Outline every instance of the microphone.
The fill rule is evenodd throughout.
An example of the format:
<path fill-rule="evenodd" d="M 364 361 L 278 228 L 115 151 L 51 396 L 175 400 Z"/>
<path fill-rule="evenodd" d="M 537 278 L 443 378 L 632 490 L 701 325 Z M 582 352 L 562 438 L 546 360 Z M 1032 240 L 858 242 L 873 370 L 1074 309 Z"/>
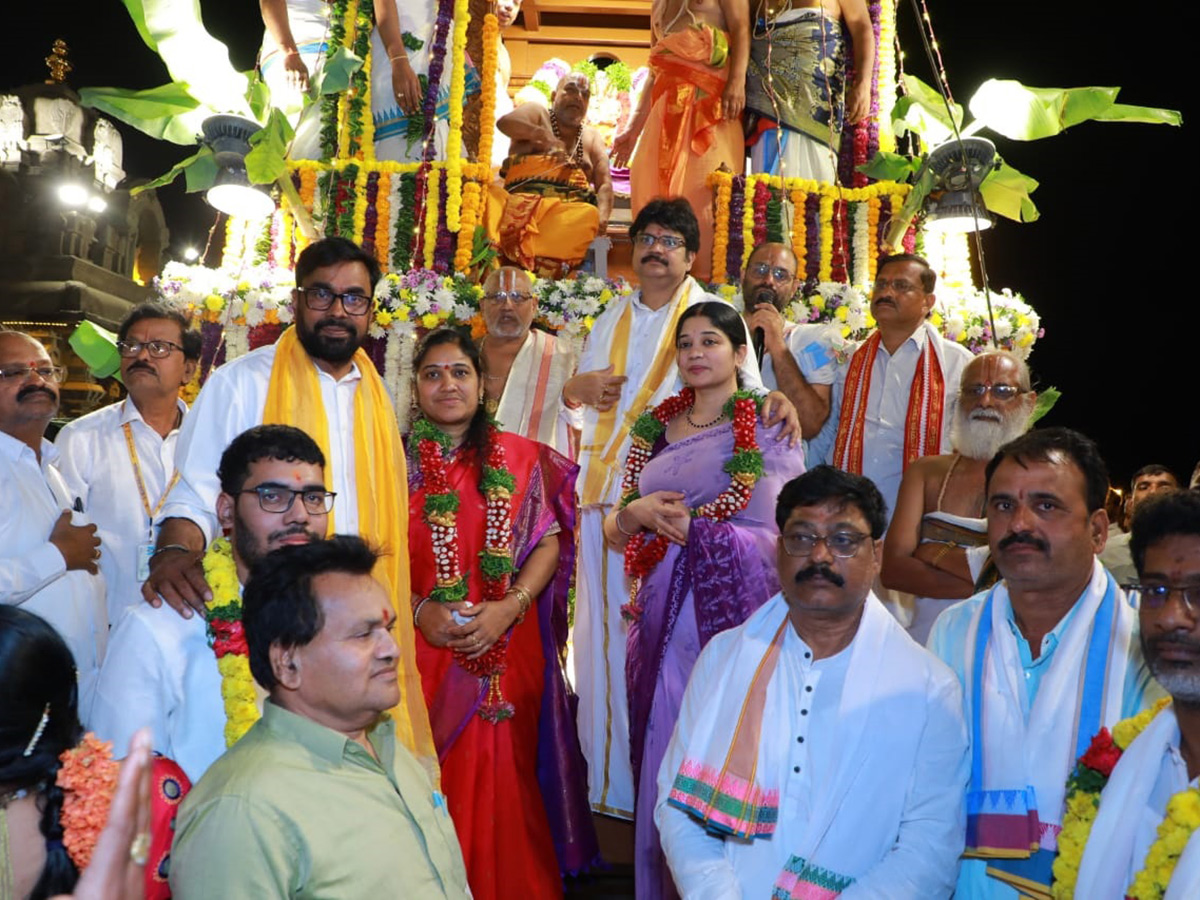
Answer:
<path fill-rule="evenodd" d="M 752 341 L 753 347 L 757 362 L 761 368 L 765 350 L 765 333 L 763 327 L 756 327 L 753 331 Z"/>

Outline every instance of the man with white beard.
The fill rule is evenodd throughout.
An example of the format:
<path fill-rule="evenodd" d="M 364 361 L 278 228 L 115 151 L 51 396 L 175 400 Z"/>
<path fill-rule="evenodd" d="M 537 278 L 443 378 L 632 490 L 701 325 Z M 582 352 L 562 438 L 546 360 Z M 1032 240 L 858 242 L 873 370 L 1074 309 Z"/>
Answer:
<path fill-rule="evenodd" d="M 888 605 L 913 638 L 923 645 L 938 614 L 948 606 L 993 584 L 998 577 L 988 561 L 985 509 L 985 467 L 1000 447 L 1026 432 L 1036 398 L 1027 364 L 1012 353 L 998 350 L 976 356 L 963 371 L 959 401 L 951 429 L 952 455 L 925 456 L 912 464 L 903 476 L 883 552 L 882 584 L 894 592 L 906 592 L 912 598 L 901 605 Z"/>

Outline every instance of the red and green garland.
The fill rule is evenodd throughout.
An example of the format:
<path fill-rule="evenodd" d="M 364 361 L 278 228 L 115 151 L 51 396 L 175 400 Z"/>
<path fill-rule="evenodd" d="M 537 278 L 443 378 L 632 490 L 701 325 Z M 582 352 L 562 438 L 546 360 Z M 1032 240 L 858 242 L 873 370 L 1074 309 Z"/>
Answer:
<path fill-rule="evenodd" d="M 451 448 L 451 438 L 422 416 L 413 424 L 412 435 L 417 444 L 418 463 L 425 490 L 423 518 L 430 530 L 435 564 L 435 586 L 427 599 L 441 604 L 467 600 L 469 571 L 464 573 L 459 551 L 457 517 L 461 502 L 458 493 L 450 487 L 446 470 L 446 458 Z M 512 496 L 515 490 L 515 478 L 509 470 L 495 421 L 488 425 L 487 444 L 478 488 L 486 501 L 486 526 L 484 548 L 479 554 L 483 603 L 504 599 L 514 571 L 513 556 Z M 468 673 L 489 681 L 488 695 L 478 714 L 494 725 L 512 717 L 515 709 L 501 695 L 500 678 L 506 668 L 508 637 L 505 633 L 485 653 L 474 660 L 461 651 L 454 651 L 455 662 Z"/>
<path fill-rule="evenodd" d="M 731 477 L 729 486 L 711 501 L 691 510 L 691 517 L 707 518 L 715 522 L 725 521 L 747 507 L 755 485 L 763 473 L 763 458 L 756 439 L 756 430 L 761 404 L 760 398 L 750 392 L 738 391 L 725 403 L 724 414 L 732 420 L 735 452 L 723 468 Z M 649 460 L 654 446 L 671 420 L 692 408 L 695 394 L 691 388 L 684 388 L 681 392 L 668 398 L 652 410 L 641 415 L 631 429 L 632 445 L 626 461 L 620 509 L 624 508 L 640 497 L 638 486 L 641 473 Z M 624 552 L 626 573 L 631 579 L 631 600 L 620 609 L 626 621 L 637 621 L 643 610 L 637 599 L 640 583 L 664 558 L 670 543 L 664 536 L 643 531 L 630 538 Z"/>

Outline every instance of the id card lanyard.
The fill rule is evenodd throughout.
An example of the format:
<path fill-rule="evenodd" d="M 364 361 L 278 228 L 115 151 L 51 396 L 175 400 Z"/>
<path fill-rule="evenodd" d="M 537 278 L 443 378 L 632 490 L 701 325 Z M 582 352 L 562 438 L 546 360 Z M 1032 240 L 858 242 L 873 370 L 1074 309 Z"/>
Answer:
<path fill-rule="evenodd" d="M 150 559 L 154 551 L 154 520 L 164 506 L 167 497 L 179 479 L 178 469 L 174 471 L 156 505 L 152 509 L 141 470 L 132 430 L 131 423 L 127 422 L 122 426 L 133 471 L 134 477 L 148 522 L 148 534 L 146 540 L 137 545 L 136 571 L 138 583 L 144 582 L 148 578 Z"/>

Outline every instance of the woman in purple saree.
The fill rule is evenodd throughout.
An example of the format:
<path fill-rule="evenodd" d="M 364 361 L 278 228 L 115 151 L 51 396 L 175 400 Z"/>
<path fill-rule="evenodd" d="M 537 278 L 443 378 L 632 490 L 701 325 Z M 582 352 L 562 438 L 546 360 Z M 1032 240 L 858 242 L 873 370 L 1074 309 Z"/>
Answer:
<path fill-rule="evenodd" d="M 777 438 L 777 429 L 765 430 L 755 415 L 755 438 L 762 457 L 762 474 L 754 484 L 747 504 L 723 522 L 689 513 L 730 490 L 731 477 L 724 468 L 735 452 L 735 428 L 728 405 L 737 388 L 737 368 L 747 351 L 744 327 L 737 312 L 724 303 L 709 302 L 692 306 L 681 316 L 676 333 L 678 369 L 694 400 L 666 423 L 638 477 L 638 497 L 606 519 L 606 537 L 615 546 L 624 546 L 634 535 L 653 531 L 671 541 L 663 559 L 639 582 L 627 644 L 626 677 L 629 707 L 631 756 L 636 790 L 635 831 L 635 879 L 638 899 L 677 896 L 662 854 L 653 818 L 658 769 L 672 734 L 687 681 L 699 652 L 712 636 L 741 622 L 779 590 L 774 560 L 778 532 L 774 518 L 776 497 L 784 484 L 804 471 L 802 453 Z"/>

